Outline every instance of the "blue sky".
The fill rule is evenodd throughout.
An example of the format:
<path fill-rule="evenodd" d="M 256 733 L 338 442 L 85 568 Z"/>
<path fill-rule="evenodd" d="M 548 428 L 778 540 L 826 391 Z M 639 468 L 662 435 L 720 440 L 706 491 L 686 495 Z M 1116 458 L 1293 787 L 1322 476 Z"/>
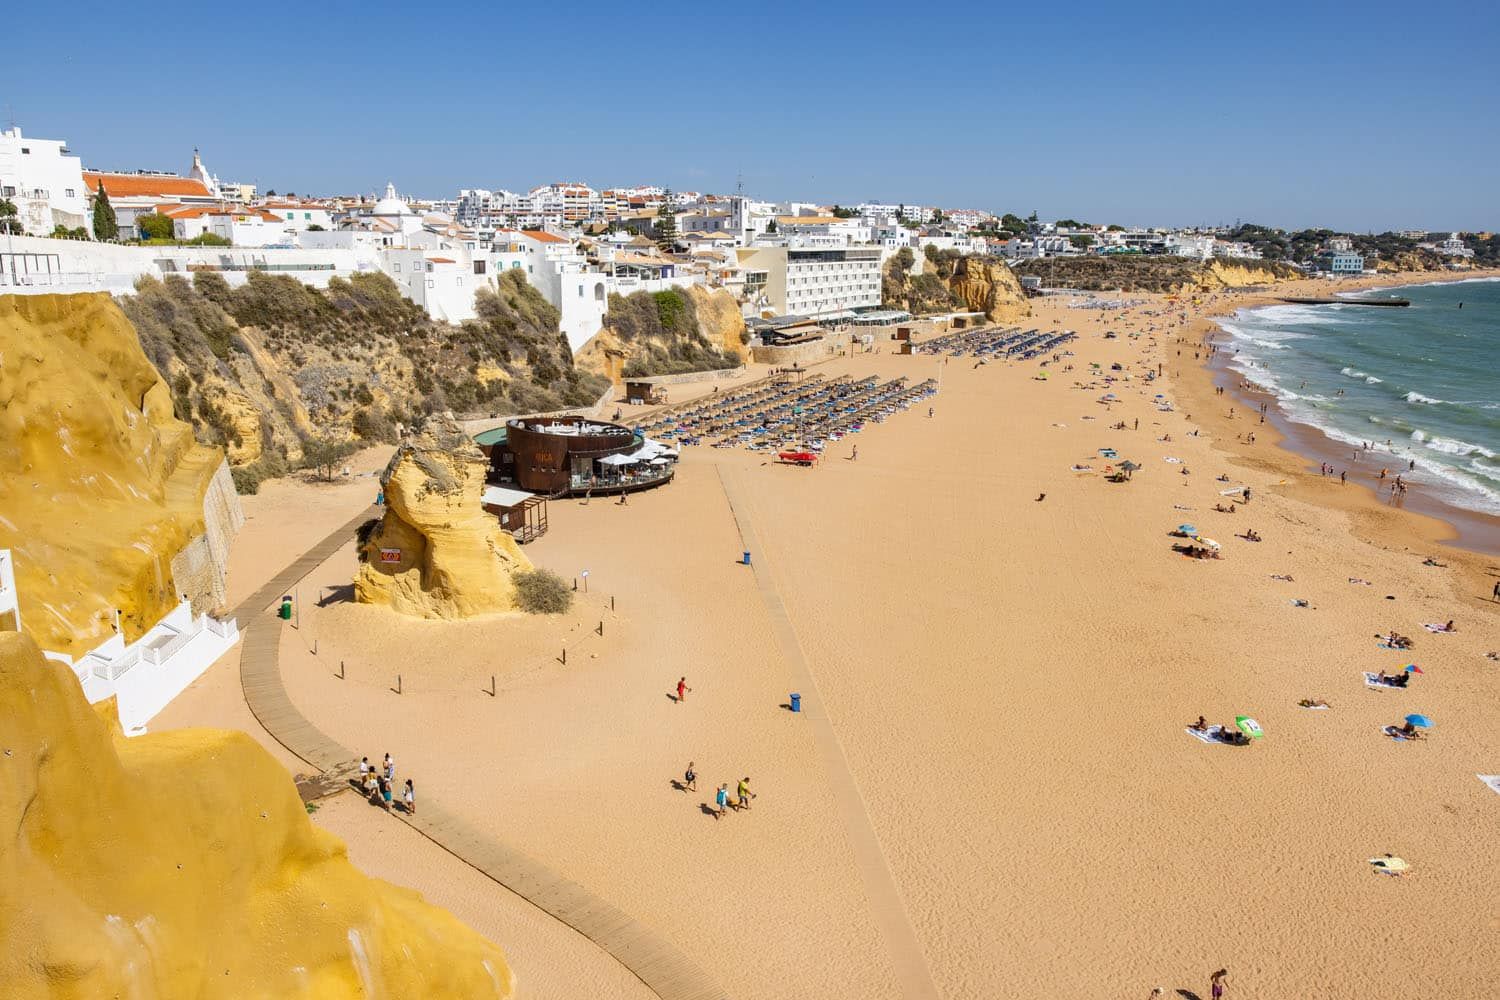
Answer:
<path fill-rule="evenodd" d="M 1500 229 L 1500 14 L 1489 0 L 1466 3 L 993 3 L 976 4 L 832 3 L 483 5 L 424 3 L 192 5 L 34 5 L 12 22 L 0 66 L 0 115 L 37 137 L 66 138 L 89 167 L 186 170 L 195 145 L 218 176 L 301 193 L 373 192 L 390 180 L 404 193 L 449 197 L 460 187 L 524 189 L 551 180 L 578 179 L 599 187 L 665 182 L 677 189 L 731 191 L 739 174 L 753 196 L 826 202 L 900 201 L 1127 224 L 1260 223 L 1359 230 L 1415 227 Z"/>

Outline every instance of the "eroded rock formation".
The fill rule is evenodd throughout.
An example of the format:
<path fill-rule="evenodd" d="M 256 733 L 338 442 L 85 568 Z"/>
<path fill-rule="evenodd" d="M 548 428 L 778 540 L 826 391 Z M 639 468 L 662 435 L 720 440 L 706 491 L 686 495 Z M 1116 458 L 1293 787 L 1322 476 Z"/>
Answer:
<path fill-rule="evenodd" d="M 949 290 L 961 300 L 966 310 L 984 313 L 991 322 L 1005 323 L 1017 321 L 1030 315 L 1031 309 L 1021 285 L 1009 267 L 998 261 L 989 261 L 974 257 L 962 257 L 955 264 L 954 274 L 948 279 Z"/>
<path fill-rule="evenodd" d="M 174 418 L 170 392 L 142 351 L 134 329 L 107 293 L 0 297 L 0 547 L 13 549 L 23 624 L 44 648 L 77 655 L 111 636 L 115 611 L 128 640 L 138 637 L 186 594 L 200 612 L 222 606 L 229 543 L 244 519 L 221 451 L 196 444 L 190 426 Z"/>
<path fill-rule="evenodd" d="M 427 618 L 455 619 L 511 610 L 515 606 L 511 573 L 531 565 L 514 540 L 480 504 L 488 461 L 450 414 L 429 417 L 419 429 L 401 443 L 381 478 L 387 511 L 361 547 L 361 565 L 354 584 L 357 602 L 387 605 L 404 614 Z"/>
<path fill-rule="evenodd" d="M 339 839 L 313 826 L 285 769 L 244 733 L 202 729 L 172 731 L 126 739 L 86 704 L 78 684 L 64 666 L 44 659 L 29 636 L 0 632 L 0 718 L 6 719 L 0 770 L 0 827 L 7 835 L 0 857 L 0 978 L 5 996 L 17 1000 L 99 997 L 292 998 L 448 997 L 511 998 L 514 981 L 501 950 L 414 893 L 367 877 L 352 866 Z"/>

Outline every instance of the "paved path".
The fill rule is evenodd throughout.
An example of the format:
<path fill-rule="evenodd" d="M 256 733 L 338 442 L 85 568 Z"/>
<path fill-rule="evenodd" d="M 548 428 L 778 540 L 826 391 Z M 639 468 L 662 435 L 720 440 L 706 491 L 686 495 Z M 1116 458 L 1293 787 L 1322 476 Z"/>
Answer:
<path fill-rule="evenodd" d="M 774 633 L 793 682 L 803 695 L 801 710 L 810 725 L 871 905 L 873 915 L 887 946 L 901 994 L 907 1000 L 935 1000 L 939 996 L 906 909 L 831 721 L 822 710 L 816 683 L 774 582 L 765 548 L 761 545 L 750 513 L 741 470 L 719 467 L 719 474 L 746 551 L 752 553 L 752 569 Z"/>
<path fill-rule="evenodd" d="M 526 856 L 493 839 L 428 797 L 414 816 L 392 813 L 439 846 L 596 943 L 633 973 L 661 1000 L 727 1000 L 728 995 L 698 966 L 673 945 L 604 900 Z M 283 627 L 270 606 L 352 538 L 358 526 L 381 511 L 372 506 L 309 549 L 234 610 L 245 637 L 240 662 L 242 689 L 252 712 L 269 734 L 295 755 L 323 772 L 348 773 L 356 769 L 354 754 L 320 731 L 291 703 L 279 672 L 279 645 Z"/>

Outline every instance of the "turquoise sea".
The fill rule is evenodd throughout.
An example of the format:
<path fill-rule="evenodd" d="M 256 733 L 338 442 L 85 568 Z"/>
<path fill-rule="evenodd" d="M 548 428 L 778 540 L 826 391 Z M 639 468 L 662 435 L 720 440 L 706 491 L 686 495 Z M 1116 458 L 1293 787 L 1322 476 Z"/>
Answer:
<path fill-rule="evenodd" d="M 1410 308 L 1378 308 L 1344 305 L 1281 305 L 1241 310 L 1220 325 L 1232 338 L 1228 366 L 1275 392 L 1285 416 L 1353 446 L 1370 441 L 1382 452 L 1392 451 L 1391 471 L 1402 471 L 1416 488 L 1442 502 L 1489 514 L 1500 514 L 1500 294 L 1500 279 L 1406 286 L 1354 294 L 1372 296 L 1396 295 L 1412 300 Z M 1410 461 L 1417 463 L 1415 473 L 1405 471 Z"/>

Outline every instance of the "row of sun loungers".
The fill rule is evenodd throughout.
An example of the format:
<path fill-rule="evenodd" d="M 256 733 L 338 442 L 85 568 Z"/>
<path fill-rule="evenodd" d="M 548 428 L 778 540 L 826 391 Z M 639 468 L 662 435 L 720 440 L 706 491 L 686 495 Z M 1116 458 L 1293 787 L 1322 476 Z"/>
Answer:
<path fill-rule="evenodd" d="M 756 451 L 774 451 L 790 440 L 819 451 L 825 443 L 862 430 L 869 423 L 876 423 L 936 393 L 936 383 L 931 379 L 910 387 L 905 376 L 882 384 L 873 375 L 857 380 L 844 376 L 830 380 L 816 375 L 799 384 L 772 386 L 738 392 L 667 414 L 645 429 L 652 437 L 675 440 L 684 445 L 707 443 L 714 447 L 743 447 Z"/>

